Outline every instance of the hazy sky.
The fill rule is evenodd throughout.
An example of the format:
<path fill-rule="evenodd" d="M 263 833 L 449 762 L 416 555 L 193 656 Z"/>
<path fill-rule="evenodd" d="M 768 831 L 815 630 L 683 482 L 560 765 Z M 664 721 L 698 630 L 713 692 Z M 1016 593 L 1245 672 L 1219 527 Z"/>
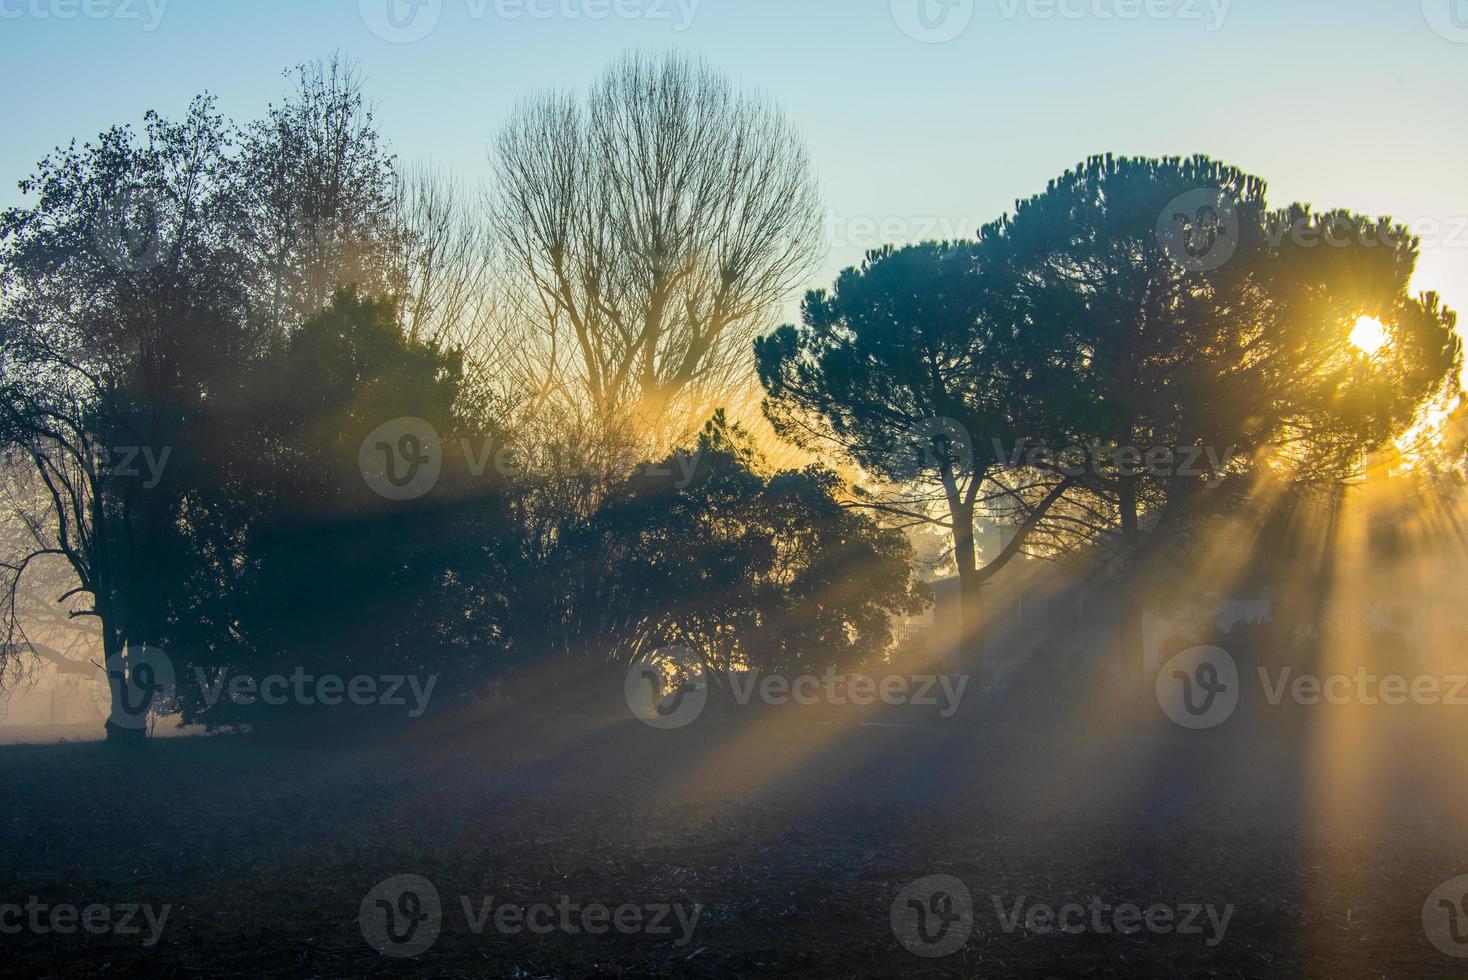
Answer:
<path fill-rule="evenodd" d="M 285 89 L 282 68 L 341 48 L 362 62 L 384 131 L 404 161 L 433 159 L 476 179 L 485 176 L 488 139 L 518 98 L 548 86 L 581 85 L 624 49 L 676 47 L 703 54 L 744 84 L 765 89 L 784 106 L 808 137 L 828 202 L 831 251 L 818 285 L 877 243 L 967 234 L 1090 153 L 1209 154 L 1266 178 L 1275 204 L 1296 200 L 1395 216 L 1427 238 L 1417 281 L 1468 314 L 1468 139 L 1463 102 L 1468 90 L 1468 0 L 0 0 L 0 57 L 12 79 L 0 145 L 0 205 L 19 201 L 14 185 L 51 146 L 157 109 L 177 113 L 195 91 L 210 90 L 235 119 L 252 117 Z"/>

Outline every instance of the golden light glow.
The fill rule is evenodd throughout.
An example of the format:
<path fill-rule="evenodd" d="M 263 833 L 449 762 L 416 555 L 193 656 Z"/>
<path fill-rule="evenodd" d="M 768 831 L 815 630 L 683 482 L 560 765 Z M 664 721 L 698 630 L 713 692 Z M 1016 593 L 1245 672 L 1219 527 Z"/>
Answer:
<path fill-rule="evenodd" d="M 1349 338 L 1353 345 L 1369 356 L 1377 353 L 1389 340 L 1389 333 L 1385 325 L 1377 318 L 1363 315 L 1359 317 Z"/>

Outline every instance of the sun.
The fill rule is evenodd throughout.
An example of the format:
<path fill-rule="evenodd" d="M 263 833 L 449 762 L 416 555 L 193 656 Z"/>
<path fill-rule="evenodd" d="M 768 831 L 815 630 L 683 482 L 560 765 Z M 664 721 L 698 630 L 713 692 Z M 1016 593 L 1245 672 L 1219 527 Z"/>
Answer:
<path fill-rule="evenodd" d="M 1350 342 L 1361 351 L 1369 356 L 1374 355 L 1389 342 L 1389 332 L 1384 324 L 1377 318 L 1364 315 L 1358 318 L 1349 338 Z"/>

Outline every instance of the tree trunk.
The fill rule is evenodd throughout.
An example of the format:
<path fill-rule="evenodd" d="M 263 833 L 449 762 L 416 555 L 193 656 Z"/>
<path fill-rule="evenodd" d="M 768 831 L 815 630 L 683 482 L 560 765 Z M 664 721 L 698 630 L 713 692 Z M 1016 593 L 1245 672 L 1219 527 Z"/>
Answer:
<path fill-rule="evenodd" d="M 109 643 L 104 638 L 104 669 L 110 689 L 109 715 L 105 723 L 106 738 L 109 743 L 122 744 L 140 744 L 148 738 L 148 720 L 154 692 L 137 687 L 134 680 L 137 664 L 147 646 L 130 644 L 115 638 Z M 104 637 L 113 635 L 104 622 Z"/>
<path fill-rule="evenodd" d="M 132 728 L 115 725 L 110 719 L 105 724 L 106 738 L 108 745 L 129 746 L 138 746 L 146 744 L 148 735 L 146 728 Z"/>
<path fill-rule="evenodd" d="M 986 626 L 981 581 L 977 564 L 977 549 L 974 537 L 972 508 L 958 504 L 951 507 L 955 554 L 959 583 L 959 613 L 960 633 L 958 643 L 959 671 L 979 680 L 984 664 Z"/>
<path fill-rule="evenodd" d="M 1135 676 L 1133 664 L 1139 665 L 1143 640 L 1138 493 L 1139 473 L 1125 471 L 1118 466 L 1122 564 L 1120 570 L 1119 649 L 1125 676 Z M 1146 303 L 1135 319 L 1125 317 L 1121 325 L 1121 339 L 1118 381 L 1122 419 L 1120 447 L 1136 447 L 1136 414 L 1135 410 L 1137 350 Z"/>
<path fill-rule="evenodd" d="M 988 680 L 986 673 L 986 642 L 987 628 L 983 589 L 975 570 L 966 575 L 960 575 L 960 621 L 962 633 L 959 654 L 960 661 L 959 670 L 973 679 L 977 687 L 985 687 Z"/>
<path fill-rule="evenodd" d="M 1120 491 L 1120 516 L 1122 528 L 1122 562 L 1120 570 L 1118 642 L 1122 676 L 1128 678 L 1146 678 L 1144 658 L 1144 627 L 1145 599 L 1143 566 L 1145 562 L 1140 540 L 1136 478 L 1122 476 Z M 1134 693 L 1139 699 L 1145 695 L 1139 690 Z"/>

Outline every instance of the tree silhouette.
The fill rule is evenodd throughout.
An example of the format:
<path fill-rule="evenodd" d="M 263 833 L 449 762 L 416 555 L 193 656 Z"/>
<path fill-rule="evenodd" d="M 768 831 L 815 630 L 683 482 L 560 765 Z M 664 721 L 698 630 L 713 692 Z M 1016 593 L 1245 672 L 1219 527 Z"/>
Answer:
<path fill-rule="evenodd" d="M 979 241 L 877 253 L 860 269 L 843 273 L 832 295 L 812 294 L 801 327 L 786 326 L 756 346 L 770 417 L 786 434 L 834 437 L 860 465 L 892 480 L 937 488 L 953 538 L 971 643 L 979 622 L 977 586 L 1029 543 L 1053 552 L 1078 543 L 1108 542 L 1124 562 L 1124 648 L 1140 649 L 1140 549 L 1171 542 L 1185 518 L 1205 518 L 1253 478 L 1282 478 L 1294 485 L 1340 481 L 1375 447 L 1407 427 L 1425 402 L 1455 380 L 1461 354 L 1452 316 L 1434 298 L 1408 295 L 1417 245 L 1400 227 L 1340 212 L 1318 215 L 1301 206 L 1270 214 L 1262 181 L 1206 159 L 1139 160 L 1095 157 L 981 232 Z M 1014 530 L 1012 541 L 984 569 L 973 560 L 973 518 L 986 510 Z M 1209 447 L 1228 467 L 1146 466 L 1118 451 Z M 1351 346 L 1351 327 L 1364 314 L 1390 324 L 1391 343 L 1373 356 Z M 901 517 L 933 520 L 921 495 L 897 500 Z M 1083 465 L 1065 463 L 1064 448 L 1099 447 Z M 893 466 L 915 441 L 923 462 Z M 1029 440 L 1050 455 L 1015 454 Z"/>
<path fill-rule="evenodd" d="M 150 113 L 141 142 L 129 129 L 115 128 L 80 149 L 74 146 L 47 157 L 21 189 L 39 197 L 33 209 L 11 209 L 0 219 L 3 357 L 3 439 L 8 450 L 32 468 L 44 497 L 24 515 L 33 545 L 7 562 L 4 588 L 14 596 L 32 559 L 62 556 L 76 575 L 76 585 L 60 601 L 84 594 L 90 603 L 71 613 L 100 623 L 103 654 L 109 662 L 164 639 L 190 558 L 179 525 L 189 506 L 189 470 L 198 463 L 185 447 L 206 443 L 213 406 L 230 402 L 237 391 L 232 369 L 256 356 L 259 340 L 249 324 L 225 156 L 226 128 L 209 101 L 200 99 L 177 124 Z M 7 602 L 8 652 L 23 627 Z M 109 725 L 110 735 L 135 735 Z"/>
<path fill-rule="evenodd" d="M 285 326 L 321 310 L 341 286 L 352 285 L 374 295 L 385 295 L 394 276 L 393 249 L 399 205 L 399 177 L 364 93 L 360 68 L 339 54 L 331 59 L 298 65 L 286 75 L 294 80 L 294 89 L 283 102 L 271 105 L 265 117 L 244 125 L 233 157 L 240 205 L 248 220 L 248 246 L 254 306 L 266 322 Z"/>
<path fill-rule="evenodd" d="M 345 677 L 411 673 L 421 680 L 441 674 L 440 696 L 475 677 L 505 646 L 506 557 L 518 553 L 500 485 L 491 471 L 481 476 L 469 472 L 465 455 L 454 451 L 461 437 L 472 443 L 482 436 L 457 416 L 463 365 L 459 355 L 403 336 L 394 304 L 345 291 L 293 333 L 281 353 L 260 365 L 252 381 L 252 397 L 228 428 L 233 437 L 218 459 L 212 492 L 226 500 L 214 512 L 233 514 L 231 561 L 203 582 L 181 649 L 214 683 L 241 674 L 258 677 L 303 671 Z M 405 501 L 383 500 L 364 479 L 360 457 L 364 442 L 379 425 L 406 417 L 429 423 L 438 442 L 423 449 L 439 456 L 442 473 L 420 498 Z M 207 700 L 205 686 L 194 685 L 183 705 L 185 719 L 213 725 L 268 724 L 290 714 L 263 704 Z"/>
<path fill-rule="evenodd" d="M 980 233 L 985 265 L 1013 285 L 1005 304 L 1011 322 L 1067 331 L 1085 356 L 1072 383 L 1090 404 L 1071 440 L 1113 447 L 1205 447 L 1232 457 L 1227 473 L 1188 474 L 1172 467 L 1114 466 L 1088 472 L 1077 491 L 1096 498 L 1094 530 L 1116 540 L 1124 562 L 1124 650 L 1140 651 L 1142 550 L 1170 545 L 1186 521 L 1206 518 L 1253 481 L 1268 478 L 1293 486 L 1334 484 L 1359 471 L 1368 453 L 1402 432 L 1431 398 L 1456 381 L 1462 355 L 1452 315 L 1434 297 L 1409 294 L 1418 243 L 1395 223 L 1340 211 L 1317 213 L 1302 204 L 1270 212 L 1263 180 L 1206 158 L 1152 160 L 1092 157 Z M 1351 344 L 1352 327 L 1362 315 L 1388 323 L 1390 344 L 1370 355 Z"/>
<path fill-rule="evenodd" d="M 1069 484 L 1020 486 L 1003 483 L 1013 447 L 1029 439 L 1048 443 L 1067 434 L 1070 415 L 1088 409 L 1071 385 L 1080 353 L 1063 331 L 1019 330 L 1004 315 L 998 282 L 984 272 L 974 243 L 944 243 L 873 252 L 861 267 L 843 272 L 831 293 L 814 292 L 805 300 L 803 326 L 786 326 L 755 344 L 760 378 L 767 391 L 766 411 L 777 431 L 816 452 L 833 439 L 865 470 L 900 488 L 873 500 L 871 505 L 905 525 L 928 524 L 950 532 L 961 586 L 965 644 L 971 654 L 982 645 L 982 586 L 1019 552 L 1011 547 L 981 565 L 975 520 L 1004 506 L 1024 509 L 1021 521 L 1042 521 Z"/>
<path fill-rule="evenodd" d="M 603 425 L 631 424 L 640 431 L 671 424 L 675 434 L 688 413 L 703 413 L 747 374 L 747 345 L 775 307 L 799 283 L 818 253 L 819 204 L 804 143 L 778 109 L 756 98 L 738 93 L 727 79 L 704 64 L 678 55 L 657 58 L 634 55 L 612 65 L 583 100 L 569 95 L 545 95 L 524 105 L 497 138 L 494 225 L 508 257 L 516 316 L 542 333 L 543 370 L 577 398 L 589 402 L 592 418 Z"/>
<path fill-rule="evenodd" d="M 715 680 L 734 668 L 809 670 L 873 661 L 889 648 L 893 617 L 918 612 L 926 596 L 912 577 L 910 549 L 901 534 L 880 528 L 870 517 L 841 506 L 836 477 L 818 468 L 765 475 L 747 437 L 719 416 L 706 425 L 695 451 L 650 463 L 613 490 L 591 519 L 571 533 L 543 569 L 552 584 L 533 591 L 557 597 L 558 610 L 535 611 L 536 617 L 561 623 L 566 648 L 589 646 L 621 667 L 664 646 L 681 645 L 697 654 Z"/>

